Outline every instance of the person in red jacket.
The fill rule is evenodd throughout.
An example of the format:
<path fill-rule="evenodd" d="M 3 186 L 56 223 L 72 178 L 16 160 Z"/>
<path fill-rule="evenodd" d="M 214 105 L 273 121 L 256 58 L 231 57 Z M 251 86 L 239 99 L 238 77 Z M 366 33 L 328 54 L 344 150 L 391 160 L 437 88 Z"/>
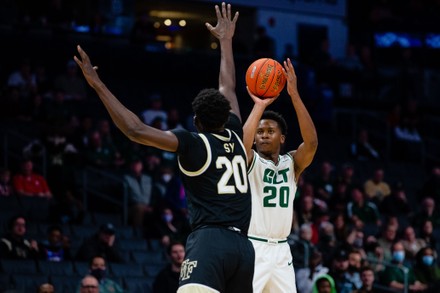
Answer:
<path fill-rule="evenodd" d="M 42 176 L 38 174 L 33 171 L 33 162 L 29 159 L 24 159 L 21 164 L 21 172 L 14 175 L 13 178 L 13 186 L 15 191 L 17 195 L 22 196 L 32 196 L 41 197 L 52 198 L 52 193 L 47 183 L 46 179 Z"/>

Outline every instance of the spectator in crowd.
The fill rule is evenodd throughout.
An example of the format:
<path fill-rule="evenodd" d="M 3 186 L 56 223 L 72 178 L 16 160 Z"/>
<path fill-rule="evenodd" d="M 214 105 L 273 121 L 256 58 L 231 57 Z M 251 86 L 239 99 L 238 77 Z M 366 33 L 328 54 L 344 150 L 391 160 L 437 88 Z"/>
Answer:
<path fill-rule="evenodd" d="M 78 225 L 82 224 L 86 213 L 85 209 L 81 200 L 79 200 L 72 190 L 67 190 L 58 196 L 60 197 L 55 198 L 55 202 L 50 206 L 50 218 L 53 223 L 64 224 L 71 224 Z"/>
<path fill-rule="evenodd" d="M 312 292 L 313 286 L 318 278 L 323 275 L 328 273 L 329 269 L 322 264 L 322 254 L 316 250 L 309 255 L 309 263 L 308 267 L 304 267 L 297 270 L 296 275 L 296 283 L 298 292 L 303 293 Z"/>
<path fill-rule="evenodd" d="M 8 76 L 7 85 L 9 87 L 13 87 L 18 89 L 20 98 L 24 100 L 28 98 L 33 94 L 37 92 L 37 84 L 35 75 L 32 71 L 31 62 L 27 59 L 23 59 L 20 64 L 18 69 L 14 71 Z"/>
<path fill-rule="evenodd" d="M 356 175 L 354 167 L 351 163 L 346 163 L 342 165 L 342 168 L 337 178 L 338 182 L 343 182 L 346 186 L 346 190 L 349 192 L 355 187 L 359 186 L 359 180 Z"/>
<path fill-rule="evenodd" d="M 339 180 L 335 182 L 334 191 L 331 199 L 329 203 L 329 210 L 333 212 L 332 213 L 336 214 L 340 213 L 341 214 L 346 214 L 346 211 L 347 205 L 350 200 L 350 194 L 348 193 L 352 191 L 348 189 L 348 185 L 344 182 Z"/>
<path fill-rule="evenodd" d="M 11 173 L 9 169 L 3 167 L 1 168 L 0 169 L 0 197 L 8 197 L 14 195 L 14 191 L 11 180 Z"/>
<path fill-rule="evenodd" d="M 162 245 L 166 248 L 174 241 L 178 241 L 184 244 L 186 243 L 186 239 L 189 233 L 189 226 L 182 218 L 176 217 L 172 210 L 172 209 L 166 207 L 161 210 L 160 214 L 160 218 L 154 221 L 154 230 L 153 235 L 157 237 L 161 240 Z"/>
<path fill-rule="evenodd" d="M 345 215 L 342 213 L 337 213 L 331 218 L 331 222 L 334 226 L 335 235 L 336 239 L 339 243 L 345 243 L 349 237 L 353 230 L 351 224 L 347 223 Z"/>
<path fill-rule="evenodd" d="M 379 244 L 377 240 L 374 236 L 368 236 L 366 239 L 364 247 L 365 248 L 366 258 L 367 258 L 366 263 L 370 265 L 373 269 L 375 273 L 375 275 L 379 275 L 384 269 L 384 263 L 383 265 L 384 257 L 384 253 L 383 249 Z"/>
<path fill-rule="evenodd" d="M 169 246 L 167 250 L 170 262 L 170 263 L 163 268 L 158 274 L 155 279 L 153 283 L 153 293 L 174 293 L 177 291 L 178 287 L 180 272 L 182 263 L 185 258 L 185 248 L 183 244 L 179 242 L 172 242 Z"/>
<path fill-rule="evenodd" d="M 84 100 L 87 95 L 87 90 L 86 84 L 83 78 L 78 75 L 78 67 L 74 61 L 72 60 L 67 62 L 65 72 L 55 77 L 54 83 L 54 87 L 64 90 L 66 100 L 73 100 L 77 101 Z"/>
<path fill-rule="evenodd" d="M 160 208 L 163 207 L 167 207 L 171 208 L 178 218 L 182 216 L 182 215 L 186 215 L 186 197 L 182 182 L 176 171 L 174 161 L 166 161 L 162 160 L 162 163 L 158 170 L 159 172 L 156 180 L 155 181 L 155 194 L 157 191 L 157 204 Z"/>
<path fill-rule="evenodd" d="M 429 176 L 423 184 L 422 188 L 421 189 L 421 194 L 420 194 L 422 198 L 429 197 L 430 197 L 434 200 L 437 205 L 437 207 L 440 203 L 440 166 L 436 165 L 431 168 L 431 171 Z"/>
<path fill-rule="evenodd" d="M 376 292 L 373 288 L 373 287 L 375 280 L 375 275 L 374 271 L 371 267 L 367 266 L 365 266 L 361 268 L 360 273 L 360 277 L 362 282 L 362 286 L 358 289 L 352 292 L 353 293 L 372 293 Z"/>
<path fill-rule="evenodd" d="M 80 293 L 100 293 L 100 290 L 98 280 L 94 277 L 90 275 L 88 275 L 81 279 L 80 286 Z"/>
<path fill-rule="evenodd" d="M 436 261 L 435 254 L 434 250 L 430 247 L 424 247 L 417 252 L 416 261 L 414 267 L 414 274 L 416 279 L 428 287 L 427 292 L 431 293 L 435 293 L 440 292 L 440 268 Z"/>
<path fill-rule="evenodd" d="M 313 286 L 312 293 L 340 293 L 336 288 L 335 283 L 333 279 L 330 275 L 326 274 L 323 274 L 317 278 Z"/>
<path fill-rule="evenodd" d="M 439 248 L 437 246 L 438 242 L 437 239 L 433 232 L 433 225 L 432 221 L 428 220 L 425 220 L 421 225 L 419 229 L 420 229 L 420 238 L 424 240 L 427 244 L 427 245 L 435 250 Z"/>
<path fill-rule="evenodd" d="M 355 285 L 351 282 L 348 276 L 348 269 L 349 265 L 348 258 L 348 253 L 342 249 L 338 249 L 334 255 L 332 261 L 330 271 L 330 275 L 333 279 L 335 283 L 336 292 L 341 293 L 350 293 L 356 289 Z"/>
<path fill-rule="evenodd" d="M 375 168 L 373 176 L 365 181 L 364 186 L 364 191 L 367 196 L 367 199 L 377 204 L 381 202 L 383 199 L 391 194 L 391 190 L 390 186 L 384 179 L 384 175 L 385 173 L 383 168 L 380 167 L 376 169 Z"/>
<path fill-rule="evenodd" d="M 412 209 L 408 201 L 406 191 L 401 182 L 397 182 L 392 189 L 390 196 L 385 197 L 379 205 L 381 213 L 385 215 L 397 217 L 399 219 L 408 218 L 409 215 L 411 215 Z"/>
<path fill-rule="evenodd" d="M 45 283 L 41 284 L 38 288 L 38 293 L 54 293 L 55 291 L 54 286 L 52 284 L 48 283 Z"/>
<path fill-rule="evenodd" d="M 21 163 L 21 172 L 14 175 L 13 178 L 13 184 L 15 192 L 20 196 L 30 196 L 41 197 L 52 198 L 52 194 L 47 183 L 46 179 L 42 176 L 38 174 L 33 171 L 33 164 L 32 160 L 28 159 L 24 159 Z"/>
<path fill-rule="evenodd" d="M 36 241 L 25 238 L 26 230 L 26 219 L 22 216 L 15 216 L 11 218 L 8 224 L 8 230 L 6 234 L 1 238 L 0 243 L 0 259 L 13 259 L 17 260 L 24 259 L 36 259 L 38 255 L 38 245 Z"/>
<path fill-rule="evenodd" d="M 53 99 L 47 101 L 44 105 L 44 123 L 51 128 L 55 128 L 59 131 L 66 131 L 67 126 L 73 116 L 75 116 L 75 113 L 71 106 L 66 101 L 66 95 L 64 90 L 58 88 L 53 91 Z"/>
<path fill-rule="evenodd" d="M 323 256 L 323 265 L 329 266 L 333 257 L 338 249 L 338 243 L 335 236 L 334 231 L 334 225 L 328 221 L 324 221 L 320 224 L 319 231 L 319 240 L 316 246 L 317 246 L 318 251 L 322 252 Z"/>
<path fill-rule="evenodd" d="M 413 227 L 411 226 L 407 226 L 404 230 L 402 242 L 405 252 L 405 256 L 408 261 L 414 262 L 417 254 L 419 250 L 427 246 L 426 242 L 422 239 L 416 237 L 416 234 Z"/>
<path fill-rule="evenodd" d="M 82 115 L 79 119 L 79 123 L 78 127 L 74 129 L 70 139 L 73 143 L 76 149 L 82 152 L 89 148 L 91 135 L 94 129 L 94 120 L 91 116 L 87 115 Z"/>
<path fill-rule="evenodd" d="M 369 139 L 369 134 L 367 130 L 368 129 L 361 129 L 358 134 L 357 140 L 351 144 L 351 155 L 356 159 L 360 161 L 364 161 L 377 160 L 381 159 L 381 156 L 378 151 L 377 148 L 372 145 Z"/>
<path fill-rule="evenodd" d="M 436 208 L 436 204 L 435 200 L 431 197 L 427 197 L 425 198 L 424 198 L 421 204 L 421 208 L 414 214 L 412 224 L 413 222 L 414 227 L 421 227 L 423 222 L 427 220 L 430 220 L 434 226 L 436 226 L 440 225 L 440 215 L 437 209 Z"/>
<path fill-rule="evenodd" d="M 62 227 L 55 225 L 50 225 L 47 230 L 47 239 L 38 244 L 40 254 L 40 258 L 44 260 L 57 262 L 62 261 L 66 261 L 71 260 L 70 247 L 69 238 L 63 234 Z"/>
<path fill-rule="evenodd" d="M 321 163 L 320 173 L 319 171 L 318 175 L 314 178 L 313 183 L 314 188 L 316 191 L 316 196 L 321 199 L 327 202 L 331 199 L 333 192 L 335 180 L 333 172 L 333 167 L 329 161 L 325 161 Z"/>
<path fill-rule="evenodd" d="M 112 279 L 108 278 L 108 275 L 105 258 L 97 256 L 91 259 L 89 263 L 89 275 L 93 276 L 98 281 L 99 285 L 99 293 L 120 293 L 125 292 L 120 285 Z M 77 290 L 77 293 L 81 293 L 81 283 L 80 283 Z"/>
<path fill-rule="evenodd" d="M 253 48 L 255 58 L 257 59 L 262 58 L 275 58 L 276 49 L 275 46 L 275 40 L 267 34 L 267 32 L 266 28 L 262 26 L 258 26 L 256 30 L 256 37 Z"/>
<path fill-rule="evenodd" d="M 393 289 L 398 290 L 403 290 L 405 285 L 404 280 L 404 274 L 403 270 L 406 269 L 408 270 L 407 277 L 408 278 L 409 290 L 419 292 L 427 289 L 427 285 L 422 283 L 415 278 L 413 270 L 411 268 L 404 265 L 405 258 L 405 254 L 404 247 L 400 241 L 396 241 L 398 242 L 394 242 L 391 248 L 392 256 L 392 262 L 393 266 L 387 266 L 384 271 L 382 275 L 382 280 L 383 284 Z"/>
<path fill-rule="evenodd" d="M 300 227 L 303 224 L 308 223 L 312 223 L 313 219 L 313 214 L 315 209 L 313 196 L 309 195 L 302 195 L 299 200 L 301 201 L 298 205 L 294 205 L 294 208 L 296 208 L 295 215 L 296 221 Z"/>
<path fill-rule="evenodd" d="M 77 252 L 76 259 L 80 261 L 88 261 L 96 256 L 100 256 L 110 262 L 114 262 L 119 263 L 125 262 L 124 258 L 121 255 L 115 243 L 116 237 L 116 230 L 112 223 L 107 223 L 100 226 L 99 231 L 93 235 L 89 238 L 85 239 Z"/>
<path fill-rule="evenodd" d="M 360 251 L 352 249 L 348 254 L 348 264 L 349 262 L 347 273 L 347 279 L 355 285 L 356 289 L 358 289 L 362 287 L 361 273 L 360 272 L 362 264 L 362 255 Z"/>
<path fill-rule="evenodd" d="M 383 251 L 383 256 L 385 261 L 391 261 L 392 259 L 392 253 L 391 248 L 393 243 L 398 240 L 397 236 L 398 226 L 394 224 L 388 223 L 383 230 L 382 235 L 382 236 L 377 239 L 377 242 L 382 249 Z"/>
<path fill-rule="evenodd" d="M 291 246 L 291 252 L 293 256 L 294 264 L 294 268 L 302 268 L 307 267 L 308 261 L 309 260 L 304 258 L 308 255 L 310 256 L 316 250 L 315 246 L 311 243 L 312 233 L 311 223 L 305 223 L 300 226 L 299 231 L 299 240 Z"/>
<path fill-rule="evenodd" d="M 179 109 L 177 107 L 173 107 L 169 109 L 167 114 L 168 118 L 167 123 L 168 129 L 172 130 L 173 129 L 184 129 L 183 123 L 182 123 Z"/>
<path fill-rule="evenodd" d="M 119 155 L 115 146 L 104 145 L 102 139 L 101 135 L 99 131 L 93 131 L 90 135 L 89 139 L 90 143 L 89 148 L 84 152 L 84 156 L 86 160 L 86 163 L 96 167 L 107 168 L 113 168 L 122 166 L 124 163 L 124 159 Z"/>
<path fill-rule="evenodd" d="M 128 194 L 128 203 L 130 208 L 129 215 L 131 224 L 136 228 L 140 228 L 152 221 L 153 209 L 153 181 L 151 177 L 143 173 L 143 162 L 139 159 L 134 159 L 130 165 L 130 171 L 122 177 Z"/>
<path fill-rule="evenodd" d="M 161 122 L 159 127 L 161 127 L 159 129 L 163 130 L 167 130 L 168 126 L 166 122 L 168 121 L 168 115 L 166 111 L 164 109 L 161 95 L 158 93 L 154 93 L 149 96 L 149 107 L 144 111 L 140 115 L 145 124 L 152 126 L 153 121 L 158 118 L 159 118 Z"/>
<path fill-rule="evenodd" d="M 352 199 L 347 205 L 347 215 L 348 217 L 356 227 L 361 228 L 368 234 L 375 234 L 378 228 L 381 224 L 380 215 L 377 206 L 372 202 L 365 199 L 366 195 L 362 193 L 361 189 L 357 188 L 352 188 L 351 195 Z"/>

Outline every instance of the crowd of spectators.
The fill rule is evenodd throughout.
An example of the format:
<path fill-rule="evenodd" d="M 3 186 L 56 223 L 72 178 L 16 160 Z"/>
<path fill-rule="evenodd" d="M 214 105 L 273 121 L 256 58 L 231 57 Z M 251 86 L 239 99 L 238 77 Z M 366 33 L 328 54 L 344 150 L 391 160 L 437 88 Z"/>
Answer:
<path fill-rule="evenodd" d="M 10 165 L 0 168 L 0 200 L 13 198 L 24 202 L 29 198 L 39 198 L 37 204 L 49 206 L 49 214 L 41 220 L 26 209 L 25 214 L 2 219 L 0 260 L 37 260 L 55 262 L 79 261 L 89 263 L 88 271 L 76 288 L 81 292 L 107 292 L 104 287 L 113 286 L 109 292 L 120 292 L 122 285 L 118 277 L 114 280 L 108 276 L 108 265 L 115 263 L 131 263 L 120 251 L 117 236 L 118 228 L 112 223 L 103 223 L 92 233 L 84 236 L 83 242 L 72 250 L 72 240 L 64 229 L 65 225 L 87 226 L 86 215 L 92 212 L 84 206 L 76 172 L 88 166 L 117 175 L 126 188 L 129 213 L 128 224 L 143 240 L 157 239 L 172 261 L 159 275 L 160 282 L 154 283 L 154 288 L 175 287 L 179 267 L 184 257 L 184 246 L 189 227 L 184 190 L 178 175 L 177 162 L 174 154 L 134 144 L 123 138 L 113 126 L 108 117 L 94 113 L 93 101 L 82 78 L 78 75 L 77 66 L 71 61 L 66 62 L 64 71 L 50 74 L 44 64 L 33 64 L 32 59 L 17 60 L 17 68 L 8 74 L 0 94 L 0 117 L 7 125 L 23 123 L 33 135 L 27 146 L 15 152 L 21 160 L 11 158 Z M 434 166 L 417 194 L 407 188 L 405 182 L 388 181 L 387 155 L 381 147 L 370 140 L 368 129 L 360 129 L 348 149 L 352 162 L 334 161 L 331 157 L 314 162 L 316 172 L 304 174 L 298 182 L 298 193 L 295 200 L 295 218 L 290 239 L 297 277 L 298 293 L 319 292 L 370 292 L 373 283 L 398 289 L 403 287 L 403 268 L 407 268 L 410 290 L 421 292 L 438 292 L 440 277 L 438 262 L 439 242 L 437 238 L 440 221 L 440 167 Z M 371 92 L 377 81 L 376 65 L 369 46 L 350 43 L 347 47 L 347 56 L 337 60 L 329 54 L 329 41 L 325 38 L 313 54 L 313 60 L 296 60 L 302 97 L 318 125 L 318 132 L 330 132 L 332 99 L 339 97 L 351 98 L 355 94 Z M 405 160 L 423 140 L 422 115 L 416 98 L 397 99 L 383 121 L 392 128 L 394 159 Z M 163 130 L 180 127 L 192 130 L 192 122 L 184 112 L 168 103 L 159 92 L 151 92 L 146 109 L 136 109 L 143 122 Z M 35 223 L 48 225 L 39 239 L 33 239 L 27 235 L 26 225 Z M 360 176 L 354 162 L 373 162 L 379 167 L 370 169 L 367 176 Z M 40 292 L 54 292 L 49 283 L 40 287 Z M 123 193 L 117 190 L 116 194 L 121 197 Z"/>

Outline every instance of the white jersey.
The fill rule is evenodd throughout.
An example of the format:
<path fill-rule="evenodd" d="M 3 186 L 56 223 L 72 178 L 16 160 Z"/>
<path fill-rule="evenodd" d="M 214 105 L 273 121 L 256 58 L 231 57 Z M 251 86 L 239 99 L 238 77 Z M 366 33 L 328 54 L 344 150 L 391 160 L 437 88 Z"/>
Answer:
<path fill-rule="evenodd" d="M 295 181 L 294 164 L 293 158 L 290 154 L 280 155 L 277 166 L 273 161 L 264 159 L 258 155 L 258 153 L 254 151 L 253 161 L 248 171 L 249 183 L 250 183 L 252 199 L 252 215 L 248 234 L 265 238 L 285 239 L 291 232 L 293 213 L 293 204 L 297 186 Z"/>

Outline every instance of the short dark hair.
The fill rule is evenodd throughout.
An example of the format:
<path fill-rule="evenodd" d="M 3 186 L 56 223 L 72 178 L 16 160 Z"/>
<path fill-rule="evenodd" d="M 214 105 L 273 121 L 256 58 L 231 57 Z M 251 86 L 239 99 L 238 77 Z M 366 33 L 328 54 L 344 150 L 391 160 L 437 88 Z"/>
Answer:
<path fill-rule="evenodd" d="M 280 129 L 282 134 L 285 135 L 287 134 L 287 124 L 283 116 L 279 113 L 274 111 L 268 110 L 266 111 L 264 111 L 260 120 L 264 119 L 268 119 L 273 120 L 277 123 Z"/>
<path fill-rule="evenodd" d="M 366 266 L 361 267 L 360 271 L 361 275 L 364 271 L 372 271 L 374 274 L 374 271 L 372 267 L 368 265 L 364 265 Z"/>
<path fill-rule="evenodd" d="M 192 103 L 192 108 L 196 117 L 205 130 L 215 130 L 221 128 L 227 122 L 231 108 L 229 101 L 216 89 L 210 88 L 201 90 L 195 98 Z"/>
<path fill-rule="evenodd" d="M 55 231 L 59 231 L 62 235 L 63 233 L 63 228 L 62 230 L 61 226 L 57 225 L 49 225 L 46 231 L 47 234 L 53 233 L 51 232 Z"/>

